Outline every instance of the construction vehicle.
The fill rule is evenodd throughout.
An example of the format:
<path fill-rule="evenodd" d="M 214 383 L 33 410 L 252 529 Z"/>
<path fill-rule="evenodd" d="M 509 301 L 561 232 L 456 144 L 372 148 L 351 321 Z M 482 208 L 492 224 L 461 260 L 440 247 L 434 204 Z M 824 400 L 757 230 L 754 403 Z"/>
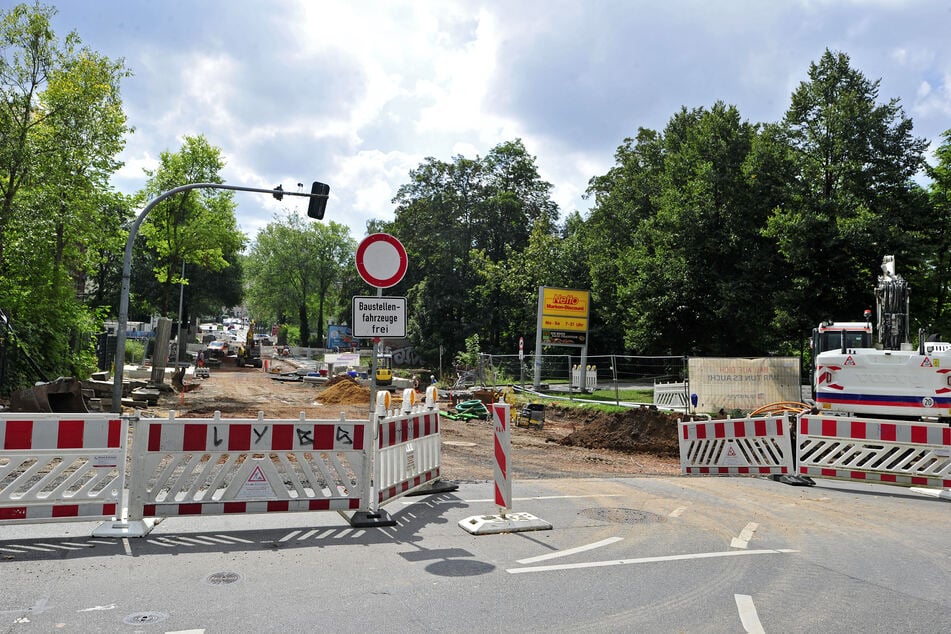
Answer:
<path fill-rule="evenodd" d="M 821 325 L 814 333 L 814 400 L 820 412 L 902 419 L 936 419 L 943 422 L 951 421 L 951 343 L 937 341 L 920 330 L 918 344 L 914 347 L 909 336 L 909 285 L 895 271 L 895 262 L 893 256 L 885 256 L 876 289 L 877 319 L 874 345 L 870 342 L 866 324 L 855 322 Z"/>
<path fill-rule="evenodd" d="M 236 360 L 237 367 L 252 366 L 250 367 L 261 368 L 263 364 L 261 357 L 261 351 L 259 341 L 254 338 L 254 332 L 255 322 L 251 321 L 247 331 L 246 338 L 244 346 L 240 347 L 238 353 Z"/>
<path fill-rule="evenodd" d="M 393 380 L 392 359 L 392 355 L 387 353 L 377 354 L 377 364 L 375 374 L 375 382 L 377 386 L 387 386 L 391 385 Z"/>

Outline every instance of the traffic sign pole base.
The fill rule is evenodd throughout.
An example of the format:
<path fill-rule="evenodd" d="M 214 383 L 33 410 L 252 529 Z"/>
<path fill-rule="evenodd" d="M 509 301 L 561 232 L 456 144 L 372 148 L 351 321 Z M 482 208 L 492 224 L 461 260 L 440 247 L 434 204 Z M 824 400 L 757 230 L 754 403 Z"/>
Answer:
<path fill-rule="evenodd" d="M 157 522 L 152 518 L 147 519 L 124 521 L 120 520 L 116 521 L 105 522 L 99 525 L 93 532 L 93 537 L 113 537 L 117 538 L 138 537 L 143 537 L 151 532 Z"/>
<path fill-rule="evenodd" d="M 459 526 L 468 532 L 477 535 L 507 533 L 540 530 L 552 530 L 552 525 L 548 522 L 528 513 L 508 513 L 504 515 L 486 515 L 472 516 L 459 521 Z"/>

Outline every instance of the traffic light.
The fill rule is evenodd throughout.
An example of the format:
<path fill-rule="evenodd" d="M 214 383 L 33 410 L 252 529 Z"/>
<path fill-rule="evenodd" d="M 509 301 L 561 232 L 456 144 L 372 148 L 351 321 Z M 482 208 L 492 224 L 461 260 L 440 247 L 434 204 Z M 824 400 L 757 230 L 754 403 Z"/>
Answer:
<path fill-rule="evenodd" d="M 312 186 L 311 195 L 307 212 L 308 216 L 319 220 L 323 218 L 324 216 L 330 189 L 329 185 L 319 182 L 314 182 Z"/>
<path fill-rule="evenodd" d="M 274 189 L 273 197 L 279 201 L 281 201 L 283 197 L 283 190 L 282 185 L 278 184 Z"/>

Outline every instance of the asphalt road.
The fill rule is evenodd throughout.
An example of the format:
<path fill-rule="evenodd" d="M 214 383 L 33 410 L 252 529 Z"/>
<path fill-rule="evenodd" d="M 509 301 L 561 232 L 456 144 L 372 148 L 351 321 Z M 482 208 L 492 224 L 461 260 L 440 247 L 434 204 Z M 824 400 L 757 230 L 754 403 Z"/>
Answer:
<path fill-rule="evenodd" d="M 791 487 L 760 478 L 675 477 L 598 480 L 515 481 L 513 511 L 532 514 L 554 525 L 551 530 L 472 536 L 458 525 L 468 517 L 495 513 L 491 483 L 466 484 L 453 493 L 399 499 L 384 508 L 399 524 L 389 528 L 353 529 L 334 512 L 167 519 L 142 539 L 91 539 L 94 523 L 0 526 L 0 632 L 59 631 L 84 632 L 267 632 L 287 631 L 488 632 L 951 632 L 951 503 L 905 489 L 819 480 L 816 488 Z"/>

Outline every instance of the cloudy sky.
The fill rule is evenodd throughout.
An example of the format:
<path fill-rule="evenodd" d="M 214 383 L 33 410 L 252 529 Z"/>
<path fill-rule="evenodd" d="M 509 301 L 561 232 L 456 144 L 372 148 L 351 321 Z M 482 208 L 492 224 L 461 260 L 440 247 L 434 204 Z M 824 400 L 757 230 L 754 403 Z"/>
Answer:
<path fill-rule="evenodd" d="M 615 149 L 641 126 L 660 130 L 680 107 L 709 107 L 718 100 L 737 106 L 744 119 L 755 123 L 781 120 L 792 93 L 826 48 L 846 53 L 869 80 L 881 80 L 879 102 L 898 97 L 917 134 L 935 145 L 951 126 L 951 4 L 944 0 L 491 0 L 478 1 L 158 0 L 54 0 L 58 36 L 75 29 L 88 47 L 125 62 L 134 74 L 122 84 L 125 108 L 134 131 L 122 156 L 126 166 L 114 181 L 118 190 L 133 193 L 145 184 L 144 168 L 154 167 L 161 151 L 179 149 L 183 135 L 203 134 L 226 155 L 225 181 L 251 187 L 297 189 L 297 182 L 326 181 L 332 188 L 326 218 L 348 225 L 355 240 L 363 239 L 368 219 L 392 219 L 394 193 L 426 156 L 449 162 L 454 156 L 481 157 L 497 144 L 521 137 L 563 212 L 590 208 L 581 196 L 589 179 L 611 168 Z M 251 236 L 284 208 L 304 211 L 306 200 L 237 193 L 239 226 Z"/>

